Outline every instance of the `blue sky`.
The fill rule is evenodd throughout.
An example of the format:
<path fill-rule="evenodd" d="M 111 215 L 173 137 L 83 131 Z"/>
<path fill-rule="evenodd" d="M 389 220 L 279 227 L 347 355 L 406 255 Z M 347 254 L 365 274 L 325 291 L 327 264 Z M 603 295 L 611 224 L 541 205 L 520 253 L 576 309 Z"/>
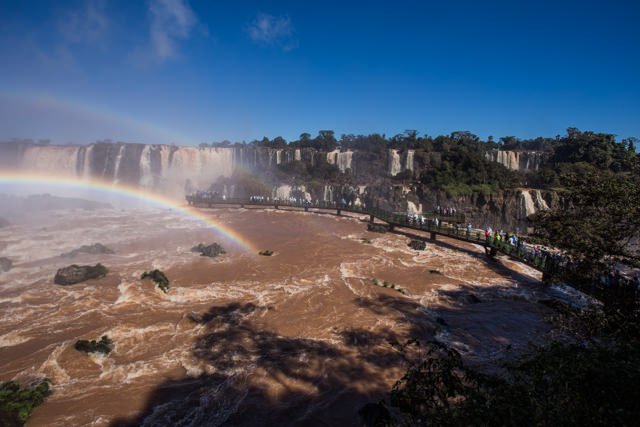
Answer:
<path fill-rule="evenodd" d="M 619 139 L 640 135 L 640 2 L 584 2 L 494 2 L 368 1 L 278 2 L 157 0 L 39 1 L 0 1 L 0 139 L 21 138 L 52 139 L 54 143 L 86 143 L 101 139 L 186 145 L 227 139 L 238 141 L 280 136 L 293 141 L 304 131 L 314 135 L 323 128 L 342 133 L 385 133 L 391 136 L 410 128 L 433 136 L 466 129 L 484 138 L 512 135 L 523 138 L 563 134 L 567 127 L 617 134 Z"/>

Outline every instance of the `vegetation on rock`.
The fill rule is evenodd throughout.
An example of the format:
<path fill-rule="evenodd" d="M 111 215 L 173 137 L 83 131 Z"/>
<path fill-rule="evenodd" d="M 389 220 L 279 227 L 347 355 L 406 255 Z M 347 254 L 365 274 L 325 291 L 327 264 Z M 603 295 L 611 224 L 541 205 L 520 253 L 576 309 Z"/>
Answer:
<path fill-rule="evenodd" d="M 206 245 L 201 243 L 191 249 L 192 252 L 200 252 L 201 256 L 205 256 L 213 258 L 219 255 L 227 253 L 222 246 L 215 242 L 210 245 Z"/>
<path fill-rule="evenodd" d="M 147 272 L 146 271 L 141 275 L 141 279 L 149 278 L 156 283 L 159 288 L 166 294 L 170 286 L 169 281 L 164 273 L 157 269 Z"/>
<path fill-rule="evenodd" d="M 29 387 L 22 387 L 17 383 L 13 381 L 6 382 L 0 385 L 0 425 L 5 426 L 20 426 L 25 423 L 35 407 L 43 403 L 44 399 L 51 394 L 50 385 L 50 380 L 46 379 L 36 383 Z"/>
<path fill-rule="evenodd" d="M 73 265 L 62 268 L 57 271 L 54 280 L 55 284 L 66 286 L 86 281 L 86 280 L 95 279 L 106 276 L 109 270 L 101 264 L 99 263 L 94 266 L 83 266 Z"/>
<path fill-rule="evenodd" d="M 368 225 L 367 223 L 367 230 L 372 232 L 381 233 L 383 234 L 387 232 L 387 227 L 383 225 L 379 224 L 373 224 L 369 223 Z"/>
<path fill-rule="evenodd" d="M 371 240 L 370 240 L 367 238 L 362 238 L 360 239 L 363 243 L 367 244 L 371 244 Z"/>
<path fill-rule="evenodd" d="M 426 244 L 425 242 L 421 240 L 416 240 L 414 239 L 407 245 L 413 249 L 418 250 L 423 250 L 426 248 Z"/>
<path fill-rule="evenodd" d="M 80 352 L 89 353 L 93 353 L 97 352 L 105 354 L 111 353 L 113 341 L 105 335 L 101 337 L 99 341 L 92 340 L 92 341 L 83 340 L 79 340 L 74 344 L 74 348 Z"/>
<path fill-rule="evenodd" d="M 432 270 L 429 270 L 429 273 L 433 274 L 442 275 L 443 273 L 438 270 L 434 269 L 430 269 Z"/>
<path fill-rule="evenodd" d="M 260 250 L 259 255 L 266 256 L 272 256 L 274 252 L 269 250 L 263 250 L 265 251 L 261 251 Z"/>

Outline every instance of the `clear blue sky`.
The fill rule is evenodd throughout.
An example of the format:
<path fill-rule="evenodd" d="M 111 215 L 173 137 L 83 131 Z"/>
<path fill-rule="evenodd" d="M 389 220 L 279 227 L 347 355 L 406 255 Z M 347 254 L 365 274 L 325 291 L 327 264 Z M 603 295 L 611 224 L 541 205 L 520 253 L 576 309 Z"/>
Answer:
<path fill-rule="evenodd" d="M 433 136 L 466 129 L 484 138 L 512 135 L 523 138 L 563 134 L 567 127 L 617 134 L 618 139 L 640 135 L 640 1 L 506 2 L 452 1 L 280 2 L 157 0 L 49 1 L 23 0 L 0 2 L 0 138 L 50 138 L 56 143 L 86 143 L 105 138 L 132 142 L 189 144 L 224 140 L 240 141 L 280 136 L 292 141 L 301 133 L 329 129 L 342 133 L 385 133 L 390 136 L 411 128 Z"/>

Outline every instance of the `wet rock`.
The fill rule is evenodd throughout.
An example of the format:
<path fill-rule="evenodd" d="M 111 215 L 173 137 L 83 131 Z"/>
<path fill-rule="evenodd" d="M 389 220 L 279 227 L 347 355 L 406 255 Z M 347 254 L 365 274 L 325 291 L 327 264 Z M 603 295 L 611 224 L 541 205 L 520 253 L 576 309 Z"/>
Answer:
<path fill-rule="evenodd" d="M 367 223 L 367 230 L 373 232 L 381 233 L 383 234 L 387 232 L 387 227 L 383 225 L 379 224 L 373 224 L 369 223 L 368 225 Z"/>
<path fill-rule="evenodd" d="M 206 246 L 205 244 L 201 243 L 190 250 L 193 252 L 200 252 L 201 256 L 205 256 L 213 258 L 221 254 L 225 254 L 226 252 L 223 247 L 218 244 L 214 242 L 210 245 Z"/>
<path fill-rule="evenodd" d="M 61 257 L 75 257 L 76 255 L 84 253 L 89 254 L 114 254 L 114 251 L 105 246 L 100 243 L 98 243 L 91 245 L 84 245 L 79 248 L 66 253 L 61 254 Z"/>
<path fill-rule="evenodd" d="M 0 271 L 4 272 L 9 271 L 12 267 L 12 261 L 9 259 L 4 257 L 0 257 Z"/>
<path fill-rule="evenodd" d="M 99 263 L 94 266 L 83 266 L 73 265 L 59 269 L 56 274 L 54 280 L 55 284 L 66 286 L 86 281 L 86 280 L 95 279 L 106 276 L 108 269 Z"/>
<path fill-rule="evenodd" d="M 424 241 L 420 240 L 411 240 L 411 242 L 407 245 L 410 247 L 415 250 L 423 250 L 426 248 L 426 244 Z"/>
<path fill-rule="evenodd" d="M 197 312 L 192 312 L 187 315 L 187 317 L 188 319 L 197 324 L 202 324 L 206 322 L 202 314 L 196 313 Z"/>

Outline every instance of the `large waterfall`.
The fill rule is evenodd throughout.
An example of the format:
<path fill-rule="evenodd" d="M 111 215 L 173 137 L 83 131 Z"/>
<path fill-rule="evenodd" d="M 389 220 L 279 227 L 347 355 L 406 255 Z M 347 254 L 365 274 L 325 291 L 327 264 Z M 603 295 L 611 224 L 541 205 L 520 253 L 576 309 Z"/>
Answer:
<path fill-rule="evenodd" d="M 184 194 L 185 185 L 189 184 L 193 188 L 206 188 L 221 176 L 230 176 L 234 169 L 233 148 L 191 147 L 180 147 L 161 145 L 95 143 L 87 146 L 52 146 L 28 145 L 23 150 L 18 169 L 27 172 L 61 177 L 85 179 L 97 179 L 117 184 L 124 184 L 162 192 L 169 195 L 180 196 Z"/>
<path fill-rule="evenodd" d="M 543 162 L 544 160 L 544 153 L 532 151 L 519 151 L 497 150 L 495 151 L 490 151 L 485 154 L 486 159 L 499 163 L 512 170 L 525 172 L 538 170 Z"/>

